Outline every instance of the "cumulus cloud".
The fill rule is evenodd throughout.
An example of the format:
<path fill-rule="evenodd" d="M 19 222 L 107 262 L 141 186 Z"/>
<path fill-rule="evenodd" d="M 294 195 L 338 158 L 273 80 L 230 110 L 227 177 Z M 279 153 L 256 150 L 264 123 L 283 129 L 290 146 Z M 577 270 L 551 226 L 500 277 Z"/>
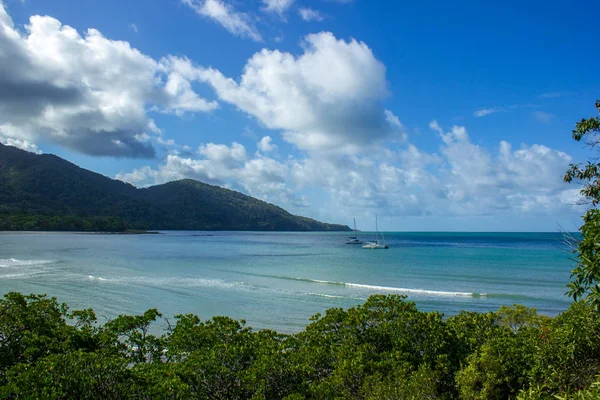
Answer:
<path fill-rule="evenodd" d="M 265 154 L 272 150 L 270 137 L 265 136 L 257 144 L 260 151 L 251 157 L 242 145 L 234 142 L 229 146 L 211 143 L 200 146 L 199 151 L 188 157 L 170 156 L 158 168 L 147 167 L 116 177 L 138 185 L 158 183 L 188 177 L 233 188 L 292 209 L 308 204 L 304 194 L 316 191 L 325 193 L 326 203 L 321 206 L 323 215 L 340 217 L 375 211 L 390 216 L 427 216 L 546 215 L 573 210 L 580 199 L 577 190 L 567 186 L 562 181 L 563 172 L 572 160 L 566 153 L 538 144 L 514 146 L 505 141 L 500 141 L 495 149 L 487 149 L 473 143 L 465 126 L 453 126 L 447 132 L 437 121 L 431 121 L 430 128 L 437 133 L 440 148 L 435 152 L 427 152 L 410 143 L 394 151 L 381 146 L 375 151 L 362 154 L 336 153 L 309 153 L 304 158 L 289 157 L 283 162 Z"/>
<path fill-rule="evenodd" d="M 0 126 L 0 143 L 7 145 L 12 146 L 31 152 L 38 154 L 42 153 L 35 143 L 29 140 L 21 138 L 17 135 L 9 134 L 11 133 L 5 134 L 4 133 L 6 130 L 11 129 L 4 126 Z"/>
<path fill-rule="evenodd" d="M 323 16 L 320 12 L 309 7 L 310 8 L 301 8 L 298 10 L 299 14 L 303 20 L 307 22 L 314 21 L 319 21 L 317 22 L 323 21 L 324 17 Z"/>
<path fill-rule="evenodd" d="M 260 155 L 252 158 L 248 157 L 247 151 L 241 144 L 234 142 L 230 146 L 212 143 L 202 144 L 197 151 L 185 156 L 171 154 L 166 157 L 162 165 L 155 168 L 147 166 L 128 172 L 123 172 L 116 175 L 116 179 L 131 183 L 137 186 L 146 186 L 186 178 L 196 179 L 204 182 L 236 189 L 267 201 L 290 206 L 306 207 L 306 199 L 292 191 L 289 186 L 289 165 L 272 158 Z"/>
<path fill-rule="evenodd" d="M 452 212 L 458 214 L 483 214 L 502 211 L 513 211 L 540 213 L 548 212 L 566 206 L 561 200 L 567 188 L 562 181 L 562 176 L 571 159 L 566 153 L 551 149 L 543 145 L 521 146 L 517 151 L 507 142 L 501 140 L 497 153 L 493 153 L 471 142 L 469 135 L 464 127 L 454 126 L 449 132 L 440 134 L 444 145 L 439 149 L 446 163 L 446 169 L 442 170 L 440 175 L 444 178 L 444 197 L 450 201 L 449 205 Z"/>
<path fill-rule="evenodd" d="M 222 144 L 207 143 L 209 144 L 199 146 L 199 154 L 205 156 L 207 160 L 214 162 L 220 166 L 233 169 L 235 168 L 247 160 L 247 154 L 244 146 L 234 141 L 230 147 Z"/>
<path fill-rule="evenodd" d="M 330 194 L 333 206 L 330 211 L 356 215 L 366 210 L 377 210 L 385 215 L 410 216 L 421 216 L 526 215 L 536 214 L 545 215 L 572 209 L 577 197 L 576 192 L 562 182 L 562 176 L 571 159 L 567 154 L 541 145 L 522 145 L 515 150 L 508 142 L 501 141 L 496 149 L 492 151 L 473 144 L 465 127 L 454 126 L 446 133 L 437 122 L 433 121 L 429 126 L 439 134 L 440 144 L 438 153 L 428 153 L 411 144 L 397 152 L 385 152 L 359 157 L 345 156 L 337 158 L 308 158 L 291 165 L 294 184 L 301 188 L 316 185 Z"/>
<path fill-rule="evenodd" d="M 285 13 L 293 4 L 295 0 L 261 0 L 264 6 L 262 10 L 268 13 L 274 13 L 278 15 L 283 18 Z"/>
<path fill-rule="evenodd" d="M 258 149 L 264 153 L 267 153 L 272 152 L 277 150 L 277 146 L 273 144 L 272 143 L 272 138 L 269 136 L 265 136 L 259 141 L 257 145 Z"/>
<path fill-rule="evenodd" d="M 32 16 L 24 32 L 18 31 L 0 1 L 0 130 L 0 137 L 4 142 L 20 143 L 21 147 L 28 148 L 40 135 L 53 142 L 86 154 L 131 157 L 153 157 L 154 149 L 144 133 L 157 134 L 158 129 L 145 112 L 148 105 L 161 112 L 176 113 L 209 111 L 217 108 L 217 103 L 200 98 L 192 89 L 190 82 L 175 71 L 169 69 L 170 64 L 156 61 L 133 48 L 126 42 L 107 39 L 98 30 L 90 29 L 82 36 L 74 29 L 53 18 L 45 16 Z"/>
<path fill-rule="evenodd" d="M 197 76 L 212 86 L 221 100 L 228 102 L 256 118 L 268 128 L 282 131 L 285 140 L 304 150 L 315 151 L 341 151 L 352 152 L 361 147 L 378 143 L 398 133 L 399 126 L 380 105 L 388 94 L 384 66 L 365 43 L 354 40 L 346 41 L 335 37 L 332 33 L 323 33 L 308 35 L 303 42 L 303 54 L 297 56 L 275 50 L 263 50 L 249 59 L 238 82 L 225 76 L 220 71 L 213 69 L 196 68 Z"/>
<path fill-rule="evenodd" d="M 186 5 L 192 8 L 198 15 L 211 19 L 222 26 L 231 33 L 236 36 L 249 38 L 255 41 L 262 41 L 262 37 L 252 22 L 249 16 L 245 13 L 235 11 L 233 7 L 220 0 L 180 0 Z"/>

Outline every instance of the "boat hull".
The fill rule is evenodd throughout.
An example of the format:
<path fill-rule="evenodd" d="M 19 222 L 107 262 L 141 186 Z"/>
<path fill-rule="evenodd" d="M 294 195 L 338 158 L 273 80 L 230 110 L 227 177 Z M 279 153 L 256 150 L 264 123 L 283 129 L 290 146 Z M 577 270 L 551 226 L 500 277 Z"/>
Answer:
<path fill-rule="evenodd" d="M 388 245 L 374 244 L 368 244 L 361 247 L 364 249 L 389 249 L 389 247 Z"/>

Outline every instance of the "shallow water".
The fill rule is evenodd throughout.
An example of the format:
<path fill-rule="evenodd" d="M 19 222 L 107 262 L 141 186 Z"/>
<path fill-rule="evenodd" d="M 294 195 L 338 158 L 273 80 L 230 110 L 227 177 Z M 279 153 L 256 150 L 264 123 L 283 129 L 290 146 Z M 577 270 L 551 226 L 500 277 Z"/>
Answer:
<path fill-rule="evenodd" d="M 573 265 L 569 248 L 562 243 L 563 235 L 556 233 L 386 233 L 389 250 L 367 250 L 355 245 L 345 245 L 345 233 L 183 232 L 166 232 L 160 235 L 115 235 L 56 233 L 0 233 L 0 292 L 47 293 L 75 308 L 94 308 L 101 320 L 121 314 L 140 313 L 155 306 L 166 316 L 192 312 L 204 319 L 218 314 L 246 320 L 254 328 L 269 328 L 284 332 L 298 331 L 307 325 L 310 316 L 332 307 L 350 307 L 364 301 L 369 295 L 379 293 L 405 294 L 423 310 L 437 310 L 448 315 L 464 310 L 481 311 L 495 310 L 502 304 L 519 303 L 538 308 L 541 313 L 553 315 L 567 308 L 570 302 L 563 294 Z M 373 234 L 361 233 L 359 237 L 365 240 L 372 239 Z"/>

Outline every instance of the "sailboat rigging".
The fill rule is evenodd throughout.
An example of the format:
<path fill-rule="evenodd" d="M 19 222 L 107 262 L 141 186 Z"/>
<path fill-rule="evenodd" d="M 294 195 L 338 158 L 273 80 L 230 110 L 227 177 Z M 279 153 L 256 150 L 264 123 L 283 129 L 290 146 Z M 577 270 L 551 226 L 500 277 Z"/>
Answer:
<path fill-rule="evenodd" d="M 355 236 L 349 236 L 346 241 L 346 244 L 362 244 L 362 241 Z M 356 225 L 356 221 L 354 217 L 354 227 L 353 232 L 357 232 Z"/>
<path fill-rule="evenodd" d="M 389 245 L 385 244 L 385 239 L 382 232 L 382 242 L 384 243 L 380 243 L 378 236 L 379 236 L 378 228 L 377 213 L 376 216 L 376 231 L 375 240 L 373 241 L 368 242 L 361 248 L 368 249 L 389 249 Z"/>

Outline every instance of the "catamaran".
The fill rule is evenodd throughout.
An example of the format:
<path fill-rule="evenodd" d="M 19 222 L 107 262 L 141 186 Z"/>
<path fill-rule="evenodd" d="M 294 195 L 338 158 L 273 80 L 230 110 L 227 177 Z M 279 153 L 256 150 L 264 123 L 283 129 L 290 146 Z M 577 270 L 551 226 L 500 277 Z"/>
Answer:
<path fill-rule="evenodd" d="M 362 241 L 355 236 L 349 236 L 346 241 L 346 244 L 362 244 Z M 353 232 L 357 232 L 355 217 L 354 220 L 354 227 Z"/>
<path fill-rule="evenodd" d="M 382 239 L 382 244 L 378 239 L 378 235 L 379 235 L 377 223 L 377 213 L 376 215 L 376 233 L 375 240 L 373 241 L 368 242 L 361 248 L 368 249 L 389 249 L 388 245 L 386 244 L 385 243 L 385 239 L 382 232 L 382 235 L 381 233 Z"/>

